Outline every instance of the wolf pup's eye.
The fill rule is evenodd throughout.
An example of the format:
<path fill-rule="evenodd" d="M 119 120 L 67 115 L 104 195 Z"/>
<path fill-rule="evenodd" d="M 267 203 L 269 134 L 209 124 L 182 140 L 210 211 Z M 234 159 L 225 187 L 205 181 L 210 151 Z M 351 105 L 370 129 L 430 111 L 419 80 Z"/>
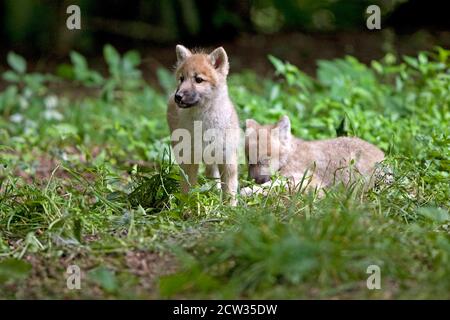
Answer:
<path fill-rule="evenodd" d="M 197 83 L 201 83 L 205 80 L 200 77 L 195 77 L 196 84 Z"/>
<path fill-rule="evenodd" d="M 182 82 L 184 81 L 184 76 L 180 76 L 179 81 Z"/>

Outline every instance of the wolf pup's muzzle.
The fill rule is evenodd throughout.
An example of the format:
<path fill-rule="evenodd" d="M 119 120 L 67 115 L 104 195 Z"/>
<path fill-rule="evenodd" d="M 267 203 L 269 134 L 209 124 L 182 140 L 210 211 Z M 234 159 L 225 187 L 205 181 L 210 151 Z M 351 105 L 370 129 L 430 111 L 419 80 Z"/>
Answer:
<path fill-rule="evenodd" d="M 258 165 L 251 165 L 250 163 L 249 168 L 249 177 L 253 179 L 254 179 L 257 184 L 262 184 L 267 182 L 271 180 L 271 179 L 270 175 L 266 174 L 262 174 L 261 169 Z"/>
<path fill-rule="evenodd" d="M 175 93 L 174 99 L 177 105 L 181 108 L 189 108 L 194 106 L 198 103 L 200 99 L 198 93 L 194 91 L 180 91 Z"/>

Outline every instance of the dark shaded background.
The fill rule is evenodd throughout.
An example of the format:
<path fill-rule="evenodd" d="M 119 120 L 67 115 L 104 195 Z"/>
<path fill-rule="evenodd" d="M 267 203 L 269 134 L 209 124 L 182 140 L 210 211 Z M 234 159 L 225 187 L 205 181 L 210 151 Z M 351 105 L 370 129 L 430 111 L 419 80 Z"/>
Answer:
<path fill-rule="evenodd" d="M 121 51 L 138 48 L 143 57 L 143 68 L 149 74 L 159 66 L 170 67 L 174 61 L 174 44 L 182 43 L 190 47 L 195 46 L 213 47 L 223 45 L 230 54 L 233 70 L 251 68 L 263 74 L 271 69 L 266 57 L 270 53 L 300 66 L 303 70 L 313 73 L 316 59 L 339 57 L 350 53 L 365 62 L 381 57 L 387 52 L 414 54 L 420 50 L 430 49 L 437 45 L 450 47 L 450 21 L 445 1 L 429 0 L 262 0 L 249 1 L 227 0 L 216 1 L 200 0 L 117 0 L 103 1 L 81 0 L 62 1 L 40 0 L 3 0 L 0 4 L 0 66 L 5 64 L 5 56 L 8 51 L 13 50 L 25 56 L 33 69 L 53 71 L 60 63 L 67 61 L 69 51 L 75 50 L 87 55 L 91 64 L 102 67 L 102 46 L 109 42 Z M 366 7 L 371 4 L 378 4 L 382 10 L 382 30 L 369 31 L 366 27 Z M 66 28 L 66 8 L 72 4 L 77 4 L 81 7 L 82 27 L 81 31 L 71 31 Z"/>

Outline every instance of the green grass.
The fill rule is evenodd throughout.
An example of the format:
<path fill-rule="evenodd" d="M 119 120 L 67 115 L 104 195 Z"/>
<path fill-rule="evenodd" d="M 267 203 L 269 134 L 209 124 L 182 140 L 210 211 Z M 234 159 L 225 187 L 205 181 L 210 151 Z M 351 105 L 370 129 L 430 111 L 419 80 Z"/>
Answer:
<path fill-rule="evenodd" d="M 138 69 L 139 55 L 134 51 L 121 56 L 108 45 L 104 53 L 110 71 L 104 76 L 90 69 L 82 55 L 71 53 L 72 65 L 61 66 L 57 75 L 29 74 L 24 59 L 14 54 L 8 56 L 9 69 L 1 73 L 8 86 L 0 95 L 0 298 L 382 298 L 450 298 L 450 176 L 450 51 L 439 48 L 432 52 L 421 52 L 415 57 L 396 57 L 390 54 L 367 67 L 352 57 L 318 62 L 317 76 L 313 78 L 303 73 L 300 68 L 271 57 L 275 76 L 263 79 L 250 71 L 231 75 L 229 81 L 230 92 L 243 124 L 246 117 L 269 123 L 286 114 L 290 117 L 294 134 L 305 139 L 317 139 L 354 134 L 384 149 L 395 176 L 394 184 L 373 190 L 336 186 L 320 199 L 313 194 L 287 194 L 275 188 L 268 197 L 241 198 L 236 209 L 222 204 L 220 195 L 205 178 L 189 195 L 179 194 L 180 169 L 172 163 L 168 146 L 168 129 L 165 120 L 166 96 L 174 84 L 170 72 L 159 69 L 160 88 L 153 88 L 144 82 Z M 82 270 L 81 291 L 66 288 L 66 267 L 77 264 Z M 368 290 L 366 270 L 372 264 L 381 268 L 381 290 Z M 247 183 L 244 164 L 240 169 L 241 186 Z"/>

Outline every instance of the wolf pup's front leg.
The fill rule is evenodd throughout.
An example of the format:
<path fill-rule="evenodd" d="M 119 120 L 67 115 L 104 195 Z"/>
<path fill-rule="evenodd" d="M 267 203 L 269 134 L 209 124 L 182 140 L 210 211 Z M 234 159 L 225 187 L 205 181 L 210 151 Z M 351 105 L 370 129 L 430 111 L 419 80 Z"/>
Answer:
<path fill-rule="evenodd" d="M 178 84 L 176 89 L 169 99 L 167 119 L 170 127 L 172 145 L 175 157 L 187 176 L 187 181 L 182 184 L 182 192 L 189 192 L 189 187 L 197 182 L 198 165 L 201 161 L 207 165 L 206 175 L 212 178 L 219 179 L 223 191 L 230 199 L 232 205 L 236 205 L 236 194 L 238 185 L 237 172 L 238 168 L 237 157 L 239 142 L 239 123 L 237 114 L 228 94 L 227 81 L 229 66 L 227 54 L 221 46 L 208 54 L 192 52 L 183 46 L 176 45 L 177 64 L 175 73 Z"/>

